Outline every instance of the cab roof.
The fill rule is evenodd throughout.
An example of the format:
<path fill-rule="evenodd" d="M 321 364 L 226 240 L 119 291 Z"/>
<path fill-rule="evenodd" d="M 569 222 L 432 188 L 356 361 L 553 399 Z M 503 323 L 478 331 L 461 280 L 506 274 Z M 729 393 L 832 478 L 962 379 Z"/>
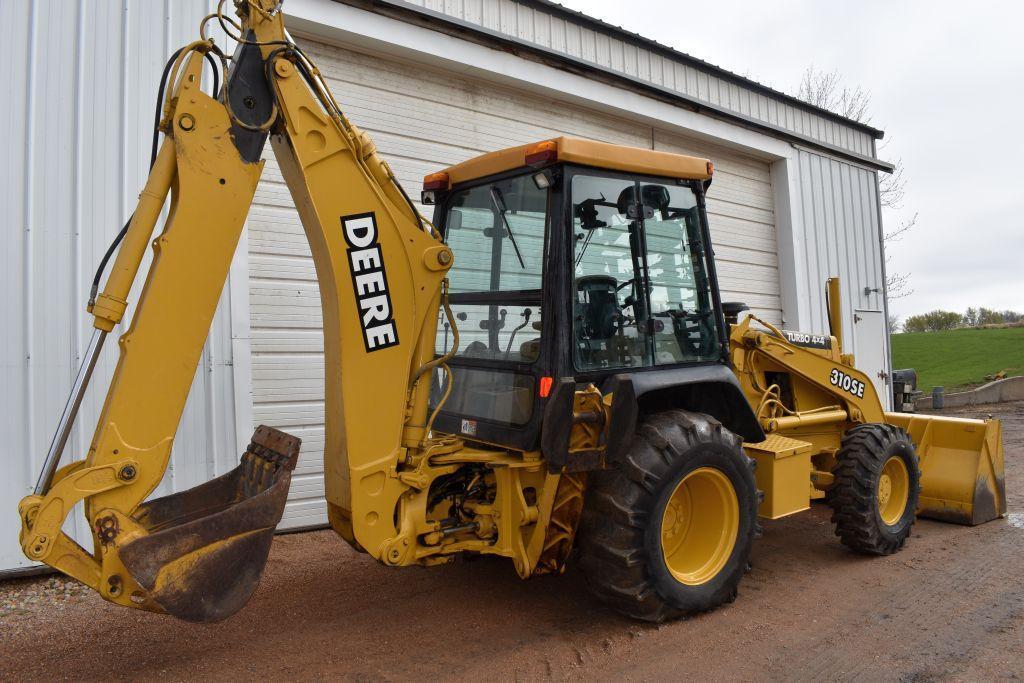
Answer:
<path fill-rule="evenodd" d="M 516 169 L 532 167 L 538 168 L 557 162 L 565 162 L 618 171 L 690 180 L 709 180 L 714 168 L 708 159 L 564 136 L 487 153 L 444 169 L 425 178 L 425 186 L 432 185 L 439 190 L 444 181 L 443 174 L 447 175 L 446 190 L 457 184 Z"/>

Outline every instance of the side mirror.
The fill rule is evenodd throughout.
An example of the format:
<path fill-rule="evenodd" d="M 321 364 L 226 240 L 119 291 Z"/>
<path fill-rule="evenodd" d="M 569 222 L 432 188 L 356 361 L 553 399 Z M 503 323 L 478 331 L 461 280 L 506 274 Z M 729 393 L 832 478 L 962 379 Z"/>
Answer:
<path fill-rule="evenodd" d="M 669 206 L 671 199 L 669 191 L 664 185 L 656 184 L 649 184 L 641 186 L 641 200 L 644 205 L 650 207 L 655 211 L 660 210 L 664 210 Z"/>
<path fill-rule="evenodd" d="M 607 227 L 607 222 L 600 220 L 596 206 L 600 202 L 604 202 L 604 197 L 602 194 L 600 199 L 588 199 L 581 202 L 575 207 L 575 217 L 580 220 L 580 226 L 583 230 L 592 231 L 603 227 Z"/>

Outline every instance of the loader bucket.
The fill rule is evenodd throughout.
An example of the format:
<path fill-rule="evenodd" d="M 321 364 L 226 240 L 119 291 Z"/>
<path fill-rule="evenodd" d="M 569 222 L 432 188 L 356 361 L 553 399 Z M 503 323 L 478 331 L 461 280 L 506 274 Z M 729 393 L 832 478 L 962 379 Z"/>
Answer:
<path fill-rule="evenodd" d="M 237 467 L 223 476 L 189 490 L 145 503 L 132 515 L 149 533 L 120 547 L 119 556 L 128 572 L 148 593 L 148 599 L 168 614 L 192 622 L 219 621 L 237 612 L 249 599 L 256 587 L 266 562 L 275 528 L 283 513 L 293 469 L 297 461 L 300 439 L 266 426 L 259 426 Z"/>
<path fill-rule="evenodd" d="M 1004 516 L 1006 512 L 1004 461 L 1001 436 L 1001 423 L 997 420 L 977 420 L 895 413 L 886 413 L 886 420 L 908 431 L 916 444 L 922 472 L 918 515 L 945 521 L 969 525 L 976 525 Z"/>

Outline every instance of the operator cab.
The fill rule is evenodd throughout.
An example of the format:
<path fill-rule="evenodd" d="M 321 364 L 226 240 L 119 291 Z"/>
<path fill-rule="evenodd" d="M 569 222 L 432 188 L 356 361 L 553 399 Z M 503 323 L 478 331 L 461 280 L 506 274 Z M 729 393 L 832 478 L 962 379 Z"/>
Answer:
<path fill-rule="evenodd" d="M 435 424 L 439 430 L 507 447 L 537 448 L 543 403 L 557 378 L 568 377 L 600 386 L 612 375 L 725 363 L 726 339 L 704 208 L 704 193 L 711 180 L 712 164 L 704 159 L 564 137 L 484 155 L 425 177 L 423 203 L 435 205 L 434 221 L 456 257 L 449 274 L 449 301 L 456 320 L 458 347 L 448 364 L 454 380 L 450 388 L 439 371 L 432 402 L 451 391 Z M 453 349 L 457 337 L 442 310 L 438 323 L 435 352 L 442 356 Z"/>

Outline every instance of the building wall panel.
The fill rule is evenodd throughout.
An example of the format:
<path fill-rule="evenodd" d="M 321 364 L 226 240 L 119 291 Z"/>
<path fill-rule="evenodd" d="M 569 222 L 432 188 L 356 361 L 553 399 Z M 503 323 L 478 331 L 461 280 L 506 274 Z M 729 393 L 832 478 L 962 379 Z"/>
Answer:
<path fill-rule="evenodd" d="M 801 202 L 797 208 L 805 252 L 801 255 L 806 265 L 806 280 L 802 285 L 808 293 L 806 321 L 800 321 L 806 331 L 821 332 L 827 330 L 827 309 L 824 293 L 825 282 L 829 277 L 838 276 L 842 283 L 844 346 L 856 353 L 853 314 L 855 309 L 885 311 L 883 296 L 878 292 L 865 290 L 881 290 L 884 284 L 878 215 L 878 201 L 875 172 L 805 150 L 799 150 L 798 161 Z"/>

